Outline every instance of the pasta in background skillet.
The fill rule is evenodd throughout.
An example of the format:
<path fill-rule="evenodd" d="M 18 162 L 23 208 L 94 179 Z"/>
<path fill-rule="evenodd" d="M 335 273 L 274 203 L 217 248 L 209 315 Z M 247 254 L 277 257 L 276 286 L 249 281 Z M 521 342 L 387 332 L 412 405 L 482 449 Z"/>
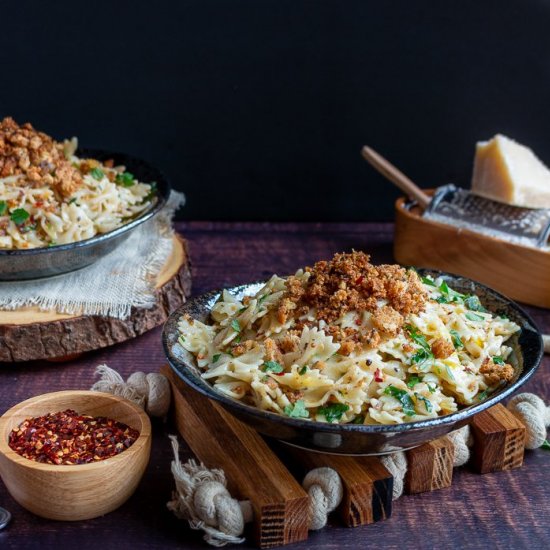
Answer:
<path fill-rule="evenodd" d="M 274 275 L 255 295 L 238 300 L 225 290 L 211 312 L 212 324 L 205 324 L 185 315 L 179 320 L 180 344 L 195 356 L 204 378 L 212 382 L 217 391 L 260 408 L 285 415 L 325 422 L 379 424 L 395 424 L 445 415 L 481 400 L 513 376 L 513 368 L 505 362 L 512 349 L 504 344 L 509 337 L 520 330 L 517 324 L 487 312 L 476 297 L 455 292 L 441 279 L 420 278 L 416 272 L 396 266 L 372 266 L 366 254 L 355 252 L 351 254 L 338 254 L 329 262 L 320 262 L 285 279 Z"/>
<path fill-rule="evenodd" d="M 19 126 L 9 117 L 0 122 L 0 249 L 25 249 L 52 246 L 81 241 L 120 227 L 146 210 L 155 202 L 155 185 L 137 181 L 123 166 L 113 167 L 112 163 L 76 157 L 77 138 L 60 143 L 33 128 L 30 124 Z"/>

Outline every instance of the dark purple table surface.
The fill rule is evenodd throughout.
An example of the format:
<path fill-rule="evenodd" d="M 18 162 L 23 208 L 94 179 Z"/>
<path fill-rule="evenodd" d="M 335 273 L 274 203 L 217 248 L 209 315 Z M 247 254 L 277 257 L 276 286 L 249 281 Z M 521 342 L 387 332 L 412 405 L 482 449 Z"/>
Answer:
<path fill-rule="evenodd" d="M 376 548 L 550 548 L 550 451 L 537 450 L 526 454 L 524 467 L 518 470 L 480 476 L 464 468 L 456 469 L 452 488 L 416 496 L 405 496 L 395 503 L 391 520 L 354 529 L 344 528 L 336 517 L 325 530 L 310 533 L 309 541 L 293 545 L 295 549 Z M 189 241 L 194 275 L 193 295 L 212 289 L 264 278 L 275 272 L 285 274 L 339 251 L 355 249 L 369 251 L 375 263 L 392 262 L 393 225 L 388 223 L 318 224 L 228 223 L 184 222 L 176 227 Z M 12 512 L 13 520 L 8 528 L 0 532 L 0 548 L 26 548 L 33 547 L 71 549 L 106 548 L 207 548 L 200 533 L 189 529 L 185 522 L 176 519 L 166 508 L 173 486 L 170 470 L 171 451 L 167 435 L 175 432 L 172 425 L 154 422 L 154 436 L 151 460 L 143 480 L 134 496 L 118 510 L 103 517 L 83 522 L 65 523 L 45 520 L 32 515 L 16 504 L 0 483 L 0 504 Z M 94 380 L 93 371 L 97 364 L 106 363 L 126 376 L 135 370 L 157 371 L 164 361 L 159 328 L 130 342 L 88 354 L 77 360 L 67 363 L 2 364 L 0 370 L 1 383 L 0 408 L 2 412 L 22 400 L 45 392 L 66 389 L 88 389 Z M 537 375 L 524 387 L 550 400 L 550 358 L 546 357 Z M 541 329 L 550 332 L 550 311 L 528 307 Z M 182 443 L 182 458 L 192 456 Z"/>

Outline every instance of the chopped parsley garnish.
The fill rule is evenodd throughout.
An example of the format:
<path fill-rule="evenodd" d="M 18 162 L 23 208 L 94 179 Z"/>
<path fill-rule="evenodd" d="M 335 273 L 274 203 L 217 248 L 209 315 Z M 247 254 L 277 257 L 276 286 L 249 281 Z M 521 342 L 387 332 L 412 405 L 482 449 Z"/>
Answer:
<path fill-rule="evenodd" d="M 429 360 L 433 360 L 434 358 L 431 348 L 426 339 L 425 336 L 420 333 L 411 325 L 406 325 L 405 328 L 413 341 L 420 347 L 412 357 L 410 361 L 414 364 L 422 364 Z"/>
<path fill-rule="evenodd" d="M 234 337 L 233 343 L 237 343 L 237 344 L 241 342 L 242 337 L 243 336 L 239 335 L 235 338 Z"/>
<path fill-rule="evenodd" d="M 57 245 L 58 244 L 54 241 L 50 241 L 52 242 L 48 243 L 48 247 L 52 247 Z"/>
<path fill-rule="evenodd" d="M 436 389 L 436 386 L 433 386 L 429 384 L 427 384 L 428 388 L 428 389 L 430 392 L 431 393 L 435 393 Z"/>
<path fill-rule="evenodd" d="M 241 331 L 241 328 L 239 323 L 237 319 L 232 320 L 232 321 L 230 325 L 233 330 L 238 333 Z"/>
<path fill-rule="evenodd" d="M 541 449 L 550 450 L 550 442 L 547 440 L 545 440 L 541 446 Z"/>
<path fill-rule="evenodd" d="M 461 303 L 466 297 L 466 295 L 460 293 L 450 288 L 444 280 L 440 285 L 439 289 L 448 301 L 449 302 L 454 302 Z"/>
<path fill-rule="evenodd" d="M 261 296 L 258 301 L 258 305 L 260 305 L 268 298 L 270 294 L 264 294 L 266 295 Z"/>
<path fill-rule="evenodd" d="M 29 220 L 30 215 L 26 210 L 22 208 L 19 208 L 12 211 L 10 218 L 13 222 L 17 225 L 23 224 L 28 218 Z"/>
<path fill-rule="evenodd" d="M 452 342 L 456 350 L 458 350 L 465 347 L 461 339 L 459 334 L 456 330 L 452 329 L 449 331 L 451 336 Z"/>
<path fill-rule="evenodd" d="M 221 354 L 217 353 L 219 354 L 215 354 L 212 359 L 212 362 L 215 363 L 220 359 L 221 355 Z"/>
<path fill-rule="evenodd" d="M 422 283 L 423 283 L 430 286 L 436 287 L 435 283 L 431 278 L 425 277 L 421 277 L 421 279 Z"/>
<path fill-rule="evenodd" d="M 351 423 L 352 424 L 364 424 L 365 416 L 363 415 L 359 415 L 355 417 Z"/>
<path fill-rule="evenodd" d="M 76 202 L 77 198 L 75 197 L 71 198 L 68 202 L 68 204 L 71 204 Z"/>
<path fill-rule="evenodd" d="M 489 395 L 489 391 L 487 389 L 477 395 L 477 399 L 480 401 L 484 400 Z"/>
<path fill-rule="evenodd" d="M 431 349 L 424 335 L 420 333 L 411 325 L 406 325 L 405 328 L 412 340 L 424 349 L 429 350 Z"/>
<path fill-rule="evenodd" d="M 272 372 L 276 374 L 279 373 L 283 372 L 284 368 L 281 364 L 275 361 L 268 361 L 263 364 L 262 369 L 263 372 Z"/>
<path fill-rule="evenodd" d="M 407 383 L 408 388 L 412 388 L 417 384 L 421 382 L 420 378 L 417 376 L 412 376 Z"/>
<path fill-rule="evenodd" d="M 469 310 L 482 312 L 486 312 L 488 311 L 484 308 L 479 299 L 477 295 L 472 295 L 470 296 L 464 300 L 464 304 Z"/>
<path fill-rule="evenodd" d="M 7 203 L 5 200 L 1 200 L 0 203 L 0 216 L 5 214 L 8 208 Z"/>
<path fill-rule="evenodd" d="M 124 172 L 120 174 L 117 174 L 115 179 L 116 183 L 121 185 L 125 187 L 129 187 L 133 186 L 135 182 L 134 179 L 134 175 L 129 172 Z"/>
<path fill-rule="evenodd" d="M 504 366 L 505 364 L 505 362 L 503 358 L 499 356 L 496 356 L 492 358 L 493 363 Z"/>
<path fill-rule="evenodd" d="M 245 306 L 241 308 L 237 311 L 237 314 L 240 314 L 247 310 L 248 308 L 249 307 Z"/>
<path fill-rule="evenodd" d="M 104 178 L 104 173 L 101 169 L 96 167 L 90 171 L 90 174 L 95 180 L 100 181 Z"/>
<path fill-rule="evenodd" d="M 468 320 L 476 322 L 480 322 L 485 320 L 484 317 L 481 316 L 471 312 L 467 312 L 465 315 L 465 316 Z"/>
<path fill-rule="evenodd" d="M 434 357 L 431 351 L 429 352 L 424 349 L 420 349 L 412 356 L 411 360 L 412 364 L 415 364 L 422 365 L 428 361 L 434 359 Z"/>
<path fill-rule="evenodd" d="M 293 405 L 291 404 L 284 407 L 284 411 L 287 416 L 297 418 L 306 418 L 309 416 L 309 412 L 306 410 L 304 400 L 297 400 Z"/>
<path fill-rule="evenodd" d="M 415 397 L 419 400 L 423 402 L 427 412 L 431 413 L 433 409 L 432 403 L 428 399 L 421 395 L 417 393 L 415 393 Z"/>
<path fill-rule="evenodd" d="M 401 403 L 403 411 L 407 416 L 414 416 L 415 414 L 414 404 L 412 399 L 410 395 L 404 390 L 397 388 L 392 385 L 390 385 L 385 388 L 384 393 L 392 396 L 396 398 Z"/>
<path fill-rule="evenodd" d="M 304 365 L 299 371 L 300 376 L 301 375 L 303 375 L 307 372 L 308 368 L 308 367 Z"/>
<path fill-rule="evenodd" d="M 339 421 L 344 413 L 349 410 L 349 406 L 345 404 L 339 403 L 332 403 L 325 406 L 318 407 L 317 413 L 323 415 L 328 423 L 332 423 L 334 420 Z"/>

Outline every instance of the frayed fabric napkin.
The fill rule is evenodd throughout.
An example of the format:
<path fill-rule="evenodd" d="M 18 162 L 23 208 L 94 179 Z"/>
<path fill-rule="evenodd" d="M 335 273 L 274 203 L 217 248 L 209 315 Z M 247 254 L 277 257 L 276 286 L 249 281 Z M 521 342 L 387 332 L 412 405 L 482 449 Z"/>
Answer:
<path fill-rule="evenodd" d="M 107 316 L 122 319 L 128 318 L 133 307 L 149 308 L 155 304 L 155 284 L 156 278 L 172 252 L 173 238 L 172 219 L 176 210 L 185 203 L 184 194 L 172 191 L 166 206 L 157 215 L 134 230 L 130 237 L 108 255 L 82 270 L 49 279 L 34 281 L 12 282 L 0 283 L 0 310 L 12 310 L 27 306 L 37 306 L 43 310 L 54 310 L 60 313 Z"/>

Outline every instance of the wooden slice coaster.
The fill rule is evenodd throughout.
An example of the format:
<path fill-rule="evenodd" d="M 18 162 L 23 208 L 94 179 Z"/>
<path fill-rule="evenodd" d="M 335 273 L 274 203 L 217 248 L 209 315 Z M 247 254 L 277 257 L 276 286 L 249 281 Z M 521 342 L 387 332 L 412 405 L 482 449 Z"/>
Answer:
<path fill-rule="evenodd" d="M 169 315 L 185 301 L 191 290 L 191 277 L 190 264 L 185 239 L 174 235 L 174 245 L 172 253 L 157 278 L 155 306 L 148 308 L 133 308 L 130 316 L 125 320 L 94 315 L 78 315 L 60 314 L 54 311 L 43 311 L 36 307 L 27 307 L 12 311 L 0 311 L 0 362 L 15 362 L 46 359 L 65 358 L 126 341 L 142 334 L 164 323 Z"/>

